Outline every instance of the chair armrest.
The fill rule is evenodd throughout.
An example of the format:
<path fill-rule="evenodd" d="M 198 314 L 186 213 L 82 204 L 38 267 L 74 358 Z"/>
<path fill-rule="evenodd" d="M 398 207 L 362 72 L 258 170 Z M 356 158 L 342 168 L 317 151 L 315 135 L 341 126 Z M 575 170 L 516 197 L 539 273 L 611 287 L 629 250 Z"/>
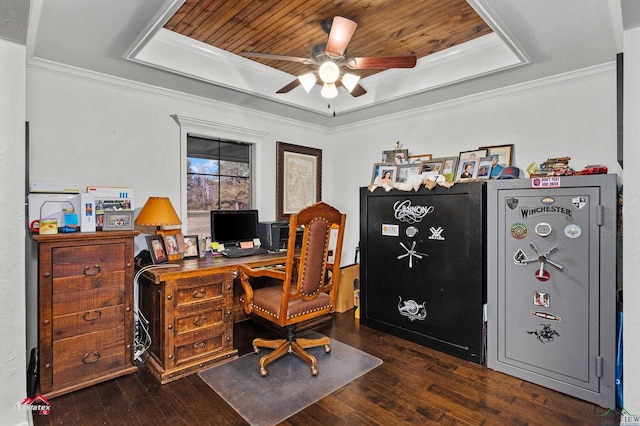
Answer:
<path fill-rule="evenodd" d="M 252 304 L 253 302 L 253 289 L 250 283 L 250 278 L 263 277 L 268 277 L 282 281 L 284 281 L 286 276 L 285 271 L 273 268 L 252 268 L 246 265 L 242 264 L 238 265 L 237 269 L 241 284 L 245 293 L 245 297 L 242 305 L 245 312 L 248 316 L 250 314 L 253 308 Z"/>

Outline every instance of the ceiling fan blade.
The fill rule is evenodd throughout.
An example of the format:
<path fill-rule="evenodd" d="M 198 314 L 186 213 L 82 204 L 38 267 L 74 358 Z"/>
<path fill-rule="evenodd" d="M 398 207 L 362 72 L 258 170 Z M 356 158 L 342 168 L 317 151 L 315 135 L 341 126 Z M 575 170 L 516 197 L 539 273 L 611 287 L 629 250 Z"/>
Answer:
<path fill-rule="evenodd" d="M 381 57 L 368 57 L 352 58 L 347 61 L 347 66 L 351 69 L 379 69 L 402 68 L 411 68 L 415 67 L 417 61 L 416 56 L 385 56 Z"/>
<path fill-rule="evenodd" d="M 341 56 L 344 52 L 349 42 L 355 31 L 357 24 L 353 21 L 336 15 L 333 19 L 329 36 L 326 47 L 327 52 L 334 55 Z"/>
<path fill-rule="evenodd" d="M 280 94 L 287 93 L 301 84 L 300 80 L 297 78 L 282 88 L 275 93 Z"/>
<path fill-rule="evenodd" d="M 281 60 L 293 62 L 297 62 L 309 64 L 313 64 L 313 60 L 309 58 L 296 57 L 279 55 L 254 52 L 243 52 L 242 55 L 246 57 L 255 58 L 267 59 L 274 60 Z"/>
<path fill-rule="evenodd" d="M 363 95 L 367 93 L 363 86 L 358 83 L 356 83 L 352 91 L 350 92 L 343 82 L 342 79 L 338 79 L 337 84 L 338 84 L 345 88 L 346 91 L 350 93 L 353 97 L 357 97 Z"/>
<path fill-rule="evenodd" d="M 354 97 L 358 97 L 367 93 L 367 92 L 358 82 L 355 87 L 351 92 L 351 95 Z"/>

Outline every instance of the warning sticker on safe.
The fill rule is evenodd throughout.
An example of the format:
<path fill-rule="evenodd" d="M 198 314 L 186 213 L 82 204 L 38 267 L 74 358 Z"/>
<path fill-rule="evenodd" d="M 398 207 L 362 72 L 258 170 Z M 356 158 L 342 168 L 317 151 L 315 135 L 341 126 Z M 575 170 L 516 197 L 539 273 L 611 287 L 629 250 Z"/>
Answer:
<path fill-rule="evenodd" d="M 382 235 L 385 236 L 399 236 L 399 225 L 391 224 L 382 224 Z"/>
<path fill-rule="evenodd" d="M 556 188 L 561 187 L 561 177 L 538 177 L 531 179 L 531 188 Z"/>

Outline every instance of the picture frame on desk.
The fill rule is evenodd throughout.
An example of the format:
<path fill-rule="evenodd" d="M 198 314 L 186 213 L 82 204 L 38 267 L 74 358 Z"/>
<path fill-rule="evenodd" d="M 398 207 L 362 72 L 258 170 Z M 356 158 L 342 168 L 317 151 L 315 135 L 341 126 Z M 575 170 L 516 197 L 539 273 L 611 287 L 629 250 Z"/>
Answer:
<path fill-rule="evenodd" d="M 102 231 L 113 231 L 132 230 L 134 229 L 133 216 L 133 211 L 129 210 L 123 211 L 104 211 L 103 215 Z"/>
<path fill-rule="evenodd" d="M 151 255 L 152 260 L 154 264 L 158 264 L 167 263 L 169 259 L 167 254 L 162 235 L 147 235 L 145 238 L 147 243 L 148 249 Z"/>
<path fill-rule="evenodd" d="M 318 149 L 285 143 L 277 141 L 276 187 L 277 211 L 276 213 L 278 220 L 288 220 L 290 214 L 294 214 L 307 207 L 321 200 L 322 194 L 322 150 Z"/>
<path fill-rule="evenodd" d="M 184 239 L 185 249 L 183 257 L 184 259 L 195 258 L 200 258 L 199 242 L 198 235 L 184 235 Z"/>

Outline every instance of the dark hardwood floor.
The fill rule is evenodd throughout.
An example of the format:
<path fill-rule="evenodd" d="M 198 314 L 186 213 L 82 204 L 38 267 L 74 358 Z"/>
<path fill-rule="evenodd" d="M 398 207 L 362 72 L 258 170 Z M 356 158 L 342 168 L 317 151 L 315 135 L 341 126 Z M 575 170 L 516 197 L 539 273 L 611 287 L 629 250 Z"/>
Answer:
<path fill-rule="evenodd" d="M 606 409 L 445 354 L 364 326 L 354 319 L 353 309 L 341 314 L 335 314 L 332 322 L 317 331 L 383 359 L 383 364 L 286 420 L 282 425 L 394 425 L 409 424 L 482 425 L 486 424 L 513 425 L 616 425 L 620 418 L 610 414 L 605 415 Z M 34 416 L 34 425 L 41 425 L 247 425 L 245 421 L 195 374 L 165 385 L 159 385 L 143 364 L 136 373 L 52 399 L 50 416 Z M 270 333 L 254 323 L 246 321 L 235 325 L 234 338 L 241 354 L 249 352 L 251 338 L 258 336 L 266 337 Z"/>

